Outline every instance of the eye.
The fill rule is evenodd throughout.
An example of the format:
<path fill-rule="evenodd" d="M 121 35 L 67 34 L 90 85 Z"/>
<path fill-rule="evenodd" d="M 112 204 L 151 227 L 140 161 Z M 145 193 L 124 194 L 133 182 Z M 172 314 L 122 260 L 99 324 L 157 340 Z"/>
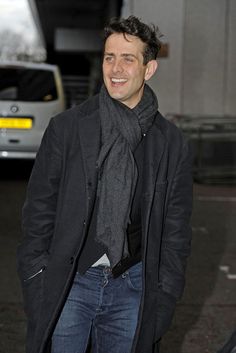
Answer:
<path fill-rule="evenodd" d="M 134 62 L 134 58 L 132 57 L 127 56 L 126 58 L 125 56 L 125 60 L 127 63 L 131 63 Z"/>
<path fill-rule="evenodd" d="M 112 62 L 113 58 L 112 56 L 105 56 L 104 59 L 104 61 L 109 62 L 107 63 Z"/>

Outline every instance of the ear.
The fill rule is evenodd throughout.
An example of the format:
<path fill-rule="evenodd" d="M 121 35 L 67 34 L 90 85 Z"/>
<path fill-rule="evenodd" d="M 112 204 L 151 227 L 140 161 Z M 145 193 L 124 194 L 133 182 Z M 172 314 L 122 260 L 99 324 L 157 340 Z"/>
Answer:
<path fill-rule="evenodd" d="M 154 74 L 156 71 L 158 67 L 158 62 L 156 60 L 152 60 L 147 63 L 147 65 L 145 75 L 145 79 L 146 81 L 150 79 Z"/>

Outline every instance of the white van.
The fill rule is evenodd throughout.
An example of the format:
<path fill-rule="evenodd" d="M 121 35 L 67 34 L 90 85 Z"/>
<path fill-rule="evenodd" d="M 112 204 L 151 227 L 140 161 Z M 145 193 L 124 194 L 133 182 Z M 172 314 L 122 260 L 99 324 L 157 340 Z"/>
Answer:
<path fill-rule="evenodd" d="M 40 144 L 42 137 L 51 117 L 65 109 L 65 103 L 62 82 L 60 72 L 57 66 L 41 63 L 15 62 L 0 62 L 0 158 L 9 159 L 34 159 Z"/>

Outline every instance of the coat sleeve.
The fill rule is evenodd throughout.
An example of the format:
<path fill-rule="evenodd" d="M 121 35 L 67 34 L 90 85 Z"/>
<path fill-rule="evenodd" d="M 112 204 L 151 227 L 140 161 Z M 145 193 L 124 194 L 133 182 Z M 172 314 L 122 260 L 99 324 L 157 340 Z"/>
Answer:
<path fill-rule="evenodd" d="M 166 207 L 161 252 L 160 272 L 159 274 L 161 289 L 170 294 L 178 300 L 182 295 L 185 283 L 185 274 L 187 259 L 190 254 L 191 246 L 191 230 L 190 221 L 192 210 L 192 189 L 193 185 L 192 170 L 192 153 L 189 142 L 185 138 L 180 151 L 178 163 L 173 177 L 170 183 L 170 187 L 169 194 L 167 194 Z"/>
<path fill-rule="evenodd" d="M 23 237 L 22 241 L 18 247 L 17 254 L 18 269 L 19 275 L 22 280 L 34 275 L 44 265 L 47 260 L 47 252 L 54 232 L 56 211 L 62 161 L 61 154 L 61 146 L 56 133 L 55 122 L 54 118 L 52 118 L 44 134 L 31 174 L 27 189 L 26 198 L 22 212 L 22 221 Z"/>
<path fill-rule="evenodd" d="M 174 313 L 177 299 L 181 298 L 185 283 L 185 273 L 187 258 L 190 254 L 191 238 L 191 233 L 190 220 L 192 209 L 192 155 L 189 143 L 185 141 L 182 148 L 179 160 L 171 185 L 169 196 L 167 194 L 167 206 L 163 234 L 159 277 L 160 281 L 157 293 L 157 302 L 158 300 L 157 313 L 156 338 L 159 339 L 166 333 L 171 323 Z"/>

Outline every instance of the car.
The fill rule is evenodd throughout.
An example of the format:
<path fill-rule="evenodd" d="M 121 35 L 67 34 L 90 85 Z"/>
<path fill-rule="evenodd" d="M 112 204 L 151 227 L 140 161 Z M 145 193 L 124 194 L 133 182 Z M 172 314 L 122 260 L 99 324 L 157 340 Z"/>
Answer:
<path fill-rule="evenodd" d="M 52 116 L 56 115 L 65 109 L 65 100 L 61 74 L 58 66 L 44 63 L 16 62 L 6 62 L 0 61 L 0 159 L 35 159 L 39 147 L 45 130 Z"/>

